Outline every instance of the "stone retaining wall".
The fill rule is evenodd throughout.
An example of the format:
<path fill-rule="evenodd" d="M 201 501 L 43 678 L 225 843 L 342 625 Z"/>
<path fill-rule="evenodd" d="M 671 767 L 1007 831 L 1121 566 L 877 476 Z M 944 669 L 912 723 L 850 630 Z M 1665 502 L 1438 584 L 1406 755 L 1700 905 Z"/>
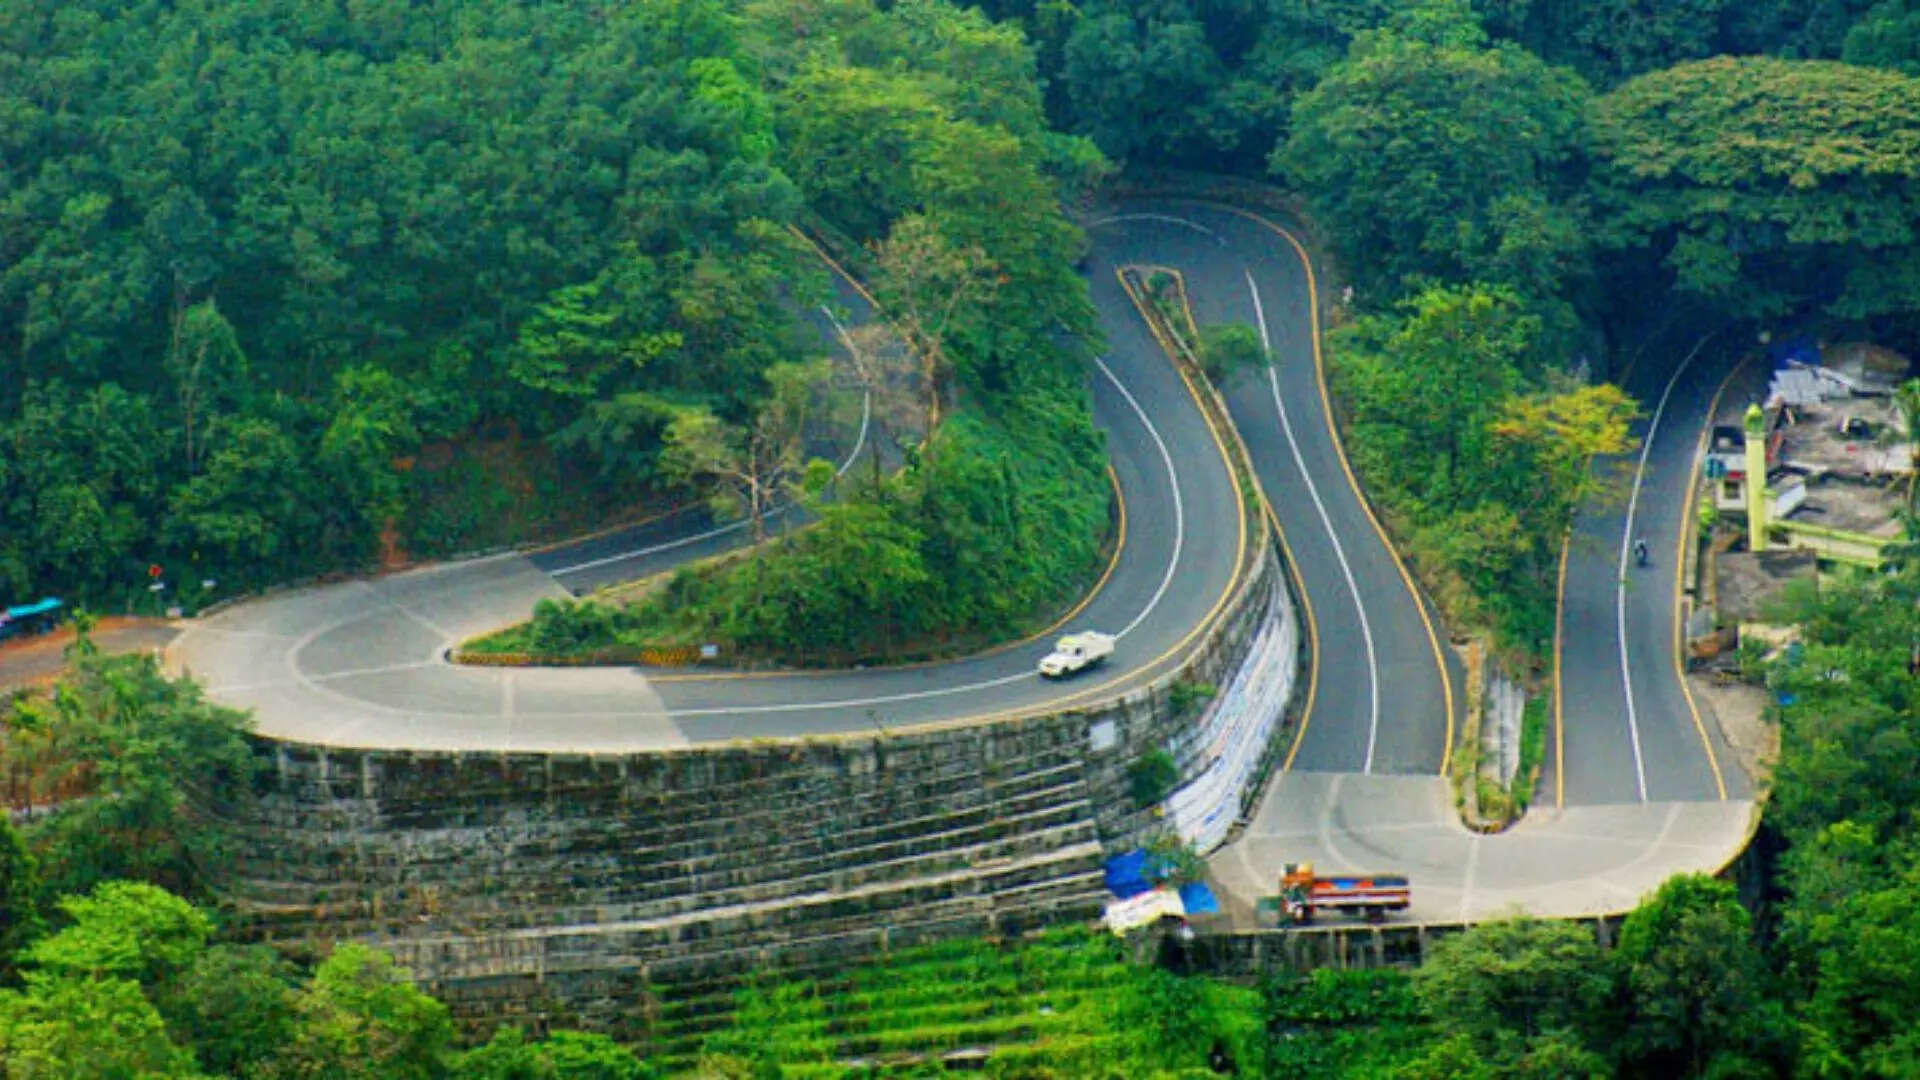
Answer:
<path fill-rule="evenodd" d="M 224 886 L 244 936 L 290 945 L 352 937 L 384 947 L 476 1029 L 511 1020 L 537 1028 L 559 1020 L 643 1039 L 652 986 L 723 985 L 752 969 L 831 966 L 883 948 L 959 935 L 1011 934 L 1061 920 L 1094 918 L 1105 901 L 1100 860 L 1155 828 L 1154 816 L 1130 802 L 1128 765 L 1150 747 L 1170 748 L 1185 780 L 1206 765 L 1197 715 L 1174 715 L 1176 683 L 1226 684 L 1264 619 L 1295 616 L 1278 558 L 1269 550 L 1183 665 L 1140 690 L 1089 710 L 926 731 L 612 755 L 358 751 L 260 739 L 271 777 L 256 805 L 226 820 L 235 858 Z M 1258 797 L 1257 783 L 1242 795 L 1243 810 Z"/>

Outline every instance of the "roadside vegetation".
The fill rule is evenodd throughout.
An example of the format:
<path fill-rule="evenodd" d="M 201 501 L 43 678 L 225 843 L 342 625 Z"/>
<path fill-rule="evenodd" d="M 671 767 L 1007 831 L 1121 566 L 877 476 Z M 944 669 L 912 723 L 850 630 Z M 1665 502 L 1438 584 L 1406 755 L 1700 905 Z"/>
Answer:
<path fill-rule="evenodd" d="M 548 535 L 671 501 L 708 500 L 772 539 L 745 559 L 680 577 L 632 610 L 554 606 L 527 630 L 571 649 L 599 641 L 726 642 L 757 656 L 859 658 L 1021 628 L 1070 594 L 1095 566 L 1108 496 L 1080 361 L 1095 344 L 1068 206 L 1115 167 L 1199 167 L 1276 180 L 1302 196 L 1327 244 L 1340 325 L 1329 338 L 1329 373 L 1360 479 L 1450 617 L 1524 661 L 1542 656 L 1551 632 L 1553 561 L 1572 506 L 1593 492 L 1586 457 L 1625 449 L 1633 405 L 1595 380 L 1676 354 L 1705 330 L 1789 325 L 1862 331 L 1911 354 L 1920 344 L 1920 19 L 1909 0 L 1615 2 L 1087 0 L 1084 4 L 725 0 L 599 5 L 481 0 L 353 4 L 0 0 L 6 150 L 0 163 L 0 590 L 121 608 L 149 602 L 147 566 L 164 567 L 165 603 Z M 16 1077 L 563 1077 L 856 1075 L 878 1051 L 925 1057 L 980 1042 L 998 1076 L 1331 1074 L 1402 1077 L 1888 1077 L 1920 1074 L 1920 836 L 1914 824 L 1919 569 L 1789 597 L 1802 645 L 1744 667 L 1770 691 L 1782 745 L 1750 887 L 1679 877 L 1644 902 L 1603 952 L 1581 925 L 1505 921 L 1444 939 L 1418 970 L 1276 978 L 1254 989 L 1144 964 L 1090 932 L 911 949 L 852 973 L 741 989 L 726 1028 L 675 1033 L 669 1007 L 650 1063 L 593 1035 L 501 1033 L 463 1048 L 447 1013 L 377 952 L 348 944 L 287 958 L 236 944 L 207 885 L 223 859 L 214 809 L 244 802 L 255 768 L 241 718 L 140 659 L 77 654 L 59 685 L 0 706 L 0 1072 Z M 827 275 L 793 226 L 820 239 L 869 282 L 885 312 L 837 372 L 797 314 L 827 297 Z M 870 394 L 884 457 L 830 482 L 819 466 L 838 393 Z M 1210 327 L 1204 351 L 1227 371 L 1251 343 L 1244 332 Z M 768 507 L 810 501 L 819 523 L 784 535 Z"/>
<path fill-rule="evenodd" d="M 1437 939 L 1414 971 L 1273 973 L 1253 987 L 1208 978 L 1204 937 L 1187 948 L 1151 935 L 1122 943 L 1094 929 L 1062 928 L 1013 942 L 961 941 L 902 950 L 850 970 L 787 979 L 768 971 L 723 1000 L 666 998 L 643 1025 L 647 1039 L 632 1049 L 570 1031 L 531 1041 L 511 1027 L 462 1039 L 446 1011 L 373 948 L 318 943 L 289 957 L 239 943 L 207 886 L 221 874 L 220 809 L 245 804 L 255 767 L 240 715 L 205 702 L 191 682 L 162 678 L 147 656 L 98 657 L 82 639 L 56 687 L 15 695 L 0 713 L 0 766 L 11 812 L 0 823 L 0 1057 L 13 1077 L 434 1077 L 859 1076 L 883 1057 L 907 1075 L 934 1074 L 948 1051 L 984 1051 L 991 1076 L 1171 1076 L 1232 1066 L 1241 1076 L 1464 1077 L 1893 1077 L 1911 1072 L 1920 970 L 1920 835 L 1915 829 L 1913 642 L 1920 638 L 1920 566 L 1887 576 L 1831 579 L 1785 599 L 1779 618 L 1799 627 L 1800 644 L 1747 667 L 1771 692 L 1783 739 L 1761 844 L 1748 857 L 1745 903 L 1729 881 L 1677 876 L 1640 904 L 1602 950 L 1590 925 L 1509 919 Z"/>
<path fill-rule="evenodd" d="M 867 652 L 910 634 L 999 634 L 1088 580 L 1105 527 L 1108 496 L 1079 361 L 1091 344 L 1091 310 L 1071 264 L 1082 242 L 1059 208 L 1105 170 L 1092 144 L 1048 130 L 1028 50 L 1016 30 L 938 2 L 874 8 L 710 1 L 600 8 L 472 0 L 399 8 L 224 3 L 38 5 L 21 0 L 1 48 L 11 120 L 0 272 L 0 594 L 56 594 L 101 609 L 201 602 L 277 581 L 537 538 L 670 502 L 709 499 L 760 529 L 770 506 L 819 492 L 814 456 L 851 443 L 852 426 L 792 403 L 877 389 L 879 432 L 904 473 L 840 487 L 820 535 L 764 551 L 748 577 L 723 572 L 675 591 L 686 635 L 790 648 L 804 627 L 827 652 Z M 813 229 L 868 274 L 902 346 L 872 340 L 860 370 L 829 373 L 824 340 L 796 316 L 827 297 L 825 268 L 792 227 Z"/>

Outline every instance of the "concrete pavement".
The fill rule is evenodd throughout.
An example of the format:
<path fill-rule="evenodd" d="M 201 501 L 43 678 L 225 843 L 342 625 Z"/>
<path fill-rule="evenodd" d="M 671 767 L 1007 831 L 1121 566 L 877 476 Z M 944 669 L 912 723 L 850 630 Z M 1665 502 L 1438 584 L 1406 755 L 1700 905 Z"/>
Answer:
<path fill-rule="evenodd" d="M 1274 782 L 1246 836 L 1211 859 L 1224 887 L 1248 900 L 1271 891 L 1280 863 L 1310 858 L 1326 870 L 1399 870 L 1415 876 L 1416 916 L 1451 922 L 1521 907 L 1547 916 L 1622 909 L 1671 871 L 1723 866 L 1743 844 L 1751 806 L 1740 800 L 1697 802 L 1711 781 L 1686 739 L 1692 726 L 1670 664 L 1672 593 L 1665 579 L 1610 597 L 1605 547 L 1614 532 L 1603 514 L 1581 517 L 1595 553 L 1576 543 L 1570 563 L 1567 667 L 1582 683 L 1565 751 L 1569 809 L 1535 816 L 1502 837 L 1476 837 L 1460 827 L 1438 773 L 1460 684 L 1430 637 L 1419 599 L 1373 527 L 1337 453 L 1318 378 L 1310 269 L 1273 223 L 1192 201 L 1140 200 L 1113 209 L 1093 229 L 1088 271 L 1110 351 L 1092 373 L 1096 417 L 1106 432 L 1132 527 L 1118 567 L 1074 624 L 1126 632 L 1114 667 L 1073 684 L 1045 684 L 1032 673 L 1042 642 L 941 665 L 895 670 L 732 677 L 619 669 L 465 669 L 444 663 L 444 649 L 464 637 L 522 618 L 537 598 L 565 595 L 566 567 L 587 561 L 629 577 L 672 557 L 656 551 L 623 563 L 618 543 L 533 557 L 505 556 L 286 594 L 241 605 L 196 623 L 170 649 L 170 662 L 203 677 L 216 701 L 254 709 L 262 733 L 328 745 L 426 749 L 637 750 L 743 738 L 818 735 L 1053 708 L 1108 697 L 1157 673 L 1209 618 L 1232 579 L 1239 494 L 1197 409 L 1121 293 L 1112 270 L 1126 261 L 1180 266 L 1201 322 L 1241 321 L 1260 326 L 1279 358 L 1273 371 L 1243 374 L 1225 394 L 1302 573 L 1318 639 L 1313 702 L 1293 766 Z M 1677 537 L 1677 502 L 1710 371 L 1678 382 L 1652 446 L 1638 529 Z M 1645 785 L 1628 768 L 1631 731 L 1659 760 Z M 1624 723 L 1624 688 L 1610 698 L 1609 684 L 1636 688 L 1634 725 Z M 1621 680 L 1619 605 L 1626 604 L 1628 676 Z M 673 525 L 657 537 L 627 537 L 641 549 L 675 538 Z"/>
<path fill-rule="evenodd" d="M 1129 533 L 1113 572 L 1072 624 L 1119 633 L 1121 650 L 1107 667 L 1074 681 L 1047 683 L 1034 670 L 1050 643 L 1038 641 L 940 665 L 850 672 L 743 675 L 615 670 L 457 668 L 444 662 L 445 650 L 466 637 L 523 619 L 536 599 L 562 596 L 584 576 L 566 567 L 592 563 L 588 576 L 647 573 L 732 538 L 716 537 L 664 551 L 649 537 L 633 559 L 596 548 L 461 562 L 377 579 L 311 588 L 238 605 L 193 625 L 168 652 L 172 665 L 202 677 L 215 701 L 251 709 L 262 734 L 328 745 L 392 748 L 587 751 L 642 750 L 748 738 L 818 736 L 1058 708 L 1113 696 L 1177 666 L 1199 630 L 1217 614 L 1237 571 L 1243 503 L 1217 441 L 1179 377 L 1122 294 L 1112 269 L 1139 251 L 1129 238 L 1095 236 L 1088 267 L 1109 351 L 1091 371 L 1096 420 L 1107 433 L 1116 476 L 1128 507 Z"/>
<path fill-rule="evenodd" d="M 1208 860 L 1215 880 L 1246 903 L 1275 893 L 1282 864 L 1309 860 L 1320 873 L 1406 873 L 1412 885 L 1412 907 L 1389 917 L 1395 922 L 1471 922 L 1519 912 L 1545 916 L 1601 915 L 1629 910 L 1673 873 L 1718 871 L 1740 853 L 1748 839 L 1754 804 L 1738 800 L 1706 802 L 1669 801 L 1538 809 L 1504 834 L 1480 835 L 1465 829 L 1453 807 L 1448 782 L 1442 778 L 1289 772 L 1272 783 L 1255 821 L 1238 841 Z"/>
<path fill-rule="evenodd" d="M 1570 551 L 1564 607 L 1569 736 L 1559 761 L 1573 782 L 1564 808 L 1548 788 L 1522 823 L 1500 835 L 1479 835 L 1464 828 L 1438 767 L 1448 691 L 1459 694 L 1460 676 L 1449 650 L 1442 679 L 1419 616 L 1423 599 L 1409 586 L 1365 512 L 1338 452 L 1315 357 L 1311 272 L 1304 249 L 1278 235 L 1281 224 L 1195 203 L 1155 203 L 1143 211 L 1182 222 L 1211 241 L 1169 245 L 1203 322 L 1240 321 L 1258 325 L 1276 355 L 1271 371 L 1242 374 L 1228 390 L 1232 410 L 1302 572 L 1320 642 L 1315 696 L 1291 770 L 1274 780 L 1243 836 L 1208 859 L 1214 880 L 1246 907 L 1277 891 L 1277 874 L 1286 862 L 1311 861 L 1323 872 L 1398 872 L 1414 880 L 1414 904 L 1401 921 L 1459 922 L 1521 911 L 1553 917 L 1623 912 L 1672 873 L 1720 870 L 1744 849 L 1756 811 L 1745 778 L 1724 751 L 1708 756 L 1719 736 L 1697 721 L 1679 679 L 1676 609 L 1681 581 L 1675 572 L 1697 437 L 1720 372 L 1713 363 L 1681 365 L 1674 380 L 1628 387 L 1648 402 L 1646 457 L 1626 463 L 1642 478 L 1632 509 L 1599 505 L 1582 511 Z M 1623 579 L 1621 536 L 1637 529 L 1666 557 L 1638 582 Z"/>

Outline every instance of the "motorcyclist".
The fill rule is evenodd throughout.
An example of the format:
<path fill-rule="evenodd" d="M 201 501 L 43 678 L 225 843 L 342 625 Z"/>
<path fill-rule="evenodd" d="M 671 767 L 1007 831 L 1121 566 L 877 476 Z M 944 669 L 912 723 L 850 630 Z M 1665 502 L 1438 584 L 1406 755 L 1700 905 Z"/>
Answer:
<path fill-rule="evenodd" d="M 1645 539 L 1637 536 L 1633 543 L 1633 551 L 1637 564 L 1641 567 L 1645 567 L 1648 562 L 1648 548 Z"/>

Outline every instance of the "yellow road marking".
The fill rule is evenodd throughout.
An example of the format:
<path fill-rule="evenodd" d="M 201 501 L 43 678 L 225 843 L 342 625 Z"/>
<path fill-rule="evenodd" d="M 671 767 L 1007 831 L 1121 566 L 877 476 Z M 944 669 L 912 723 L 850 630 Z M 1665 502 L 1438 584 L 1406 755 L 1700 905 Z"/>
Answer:
<path fill-rule="evenodd" d="M 1259 215 L 1236 207 L 1200 200 L 1192 200 L 1248 219 L 1282 237 L 1295 252 L 1306 275 L 1309 291 L 1309 309 L 1316 382 L 1332 445 L 1352 491 L 1412 597 L 1423 624 L 1442 685 L 1446 719 L 1440 775 L 1446 775 L 1449 767 L 1456 720 L 1450 679 L 1433 622 L 1422 596 L 1399 554 L 1387 535 L 1359 484 L 1348 459 L 1331 406 L 1326 384 L 1317 299 L 1317 278 L 1303 245 L 1289 231 Z"/>
<path fill-rule="evenodd" d="M 1301 722 L 1281 768 L 1289 771 L 1303 741 L 1316 695 L 1320 656 L 1317 622 L 1304 578 L 1300 575 L 1290 546 L 1270 501 L 1256 474 L 1248 478 L 1254 486 L 1266 519 L 1270 524 L 1285 554 L 1287 572 L 1294 581 L 1305 613 L 1311 662 L 1305 702 L 1301 714 Z M 1183 273 L 1176 268 L 1164 268 L 1179 280 L 1183 315 L 1193 339 L 1199 341 L 1200 332 L 1190 305 L 1190 295 Z M 1249 470 L 1253 468 L 1251 455 L 1235 430 L 1235 437 L 1247 462 Z M 1161 347 L 1170 348 L 1164 340 Z"/>
<path fill-rule="evenodd" d="M 1564 535 L 1560 553 L 1556 595 L 1556 613 L 1553 659 L 1555 750 L 1555 804 L 1557 809 L 1564 808 L 1564 757 L 1563 692 L 1561 676 L 1561 661 L 1566 570 L 1572 533 L 1570 524 Z M 1586 466 L 1591 469 L 1591 455 Z"/>
<path fill-rule="evenodd" d="M 1701 466 L 1720 402 L 1725 391 L 1751 360 L 1749 356 L 1736 364 L 1723 379 L 1712 397 L 1698 440 L 1692 467 L 1689 472 L 1687 493 L 1676 548 L 1672 623 L 1674 638 L 1672 658 L 1676 677 L 1713 774 L 1719 799 L 1724 802 L 1728 795 L 1724 778 L 1686 675 L 1683 658 L 1685 648 L 1680 615 L 1684 585 L 1684 560 L 1687 541 L 1697 528 L 1694 516 L 1699 487 Z"/>
<path fill-rule="evenodd" d="M 1311 717 L 1317 689 L 1320 655 L 1319 638 L 1317 623 L 1304 578 L 1300 575 L 1284 533 L 1273 510 L 1263 494 L 1262 499 L 1268 516 L 1285 552 L 1289 572 L 1296 584 L 1305 613 L 1311 661 L 1308 686 L 1299 728 L 1282 766 L 1283 771 L 1290 771 L 1303 741 Z"/>
<path fill-rule="evenodd" d="M 1239 490 L 1238 479 L 1224 441 L 1194 387 L 1177 360 L 1177 354 L 1171 343 L 1162 337 L 1138 297 L 1116 270 L 1124 290 L 1141 314 L 1193 401 L 1210 433 L 1229 479 L 1236 516 L 1237 536 L 1233 575 L 1208 612 L 1178 641 L 1154 659 L 1132 671 L 1032 709 L 973 718 L 971 722 L 1042 715 L 1148 673 L 1185 648 L 1200 634 L 1211 626 L 1238 588 L 1245 573 L 1245 555 L 1247 536 L 1245 501 Z"/>

